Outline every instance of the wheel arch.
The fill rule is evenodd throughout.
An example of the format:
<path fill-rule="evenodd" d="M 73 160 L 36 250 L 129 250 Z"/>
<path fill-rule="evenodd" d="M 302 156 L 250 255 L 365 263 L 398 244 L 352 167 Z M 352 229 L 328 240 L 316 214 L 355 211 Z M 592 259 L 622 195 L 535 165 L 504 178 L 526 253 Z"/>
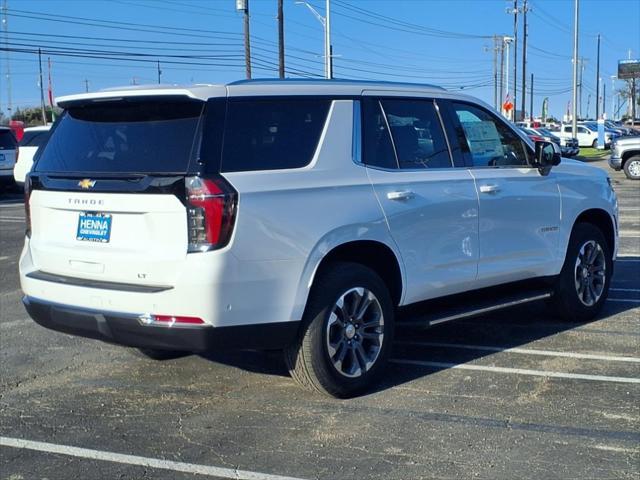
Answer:
<path fill-rule="evenodd" d="M 393 246 L 379 239 L 372 238 L 360 239 L 354 240 L 348 240 L 341 242 L 332 242 L 331 246 L 323 242 L 310 257 L 305 268 L 301 279 L 297 296 L 295 317 L 300 318 L 305 307 L 309 293 L 315 279 L 321 271 L 333 262 L 346 261 L 358 263 L 370 268 L 378 274 L 388 288 L 395 306 L 401 303 L 404 292 L 404 267 L 399 254 Z"/>
<path fill-rule="evenodd" d="M 612 253 L 615 253 L 616 243 L 616 229 L 615 220 L 610 213 L 603 209 L 597 208 L 593 208 L 584 211 L 579 214 L 573 224 L 572 231 L 578 223 L 589 223 L 595 226 L 601 230 L 610 248 Z"/>

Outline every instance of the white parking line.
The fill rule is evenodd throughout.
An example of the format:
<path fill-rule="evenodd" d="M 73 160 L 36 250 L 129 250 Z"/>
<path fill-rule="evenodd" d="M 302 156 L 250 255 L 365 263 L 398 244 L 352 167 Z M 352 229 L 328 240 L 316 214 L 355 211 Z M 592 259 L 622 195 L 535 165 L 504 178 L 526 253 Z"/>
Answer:
<path fill-rule="evenodd" d="M 0 218 L 0 222 L 9 223 L 23 223 L 26 221 L 23 219 L 12 219 Z"/>
<path fill-rule="evenodd" d="M 300 478 L 268 474 L 243 470 L 211 466 L 165 460 L 132 455 L 120 454 L 111 452 L 61 445 L 44 442 L 33 441 L 7 437 L 0 437 L 0 446 L 38 451 L 69 456 L 152 468 L 211 476 L 228 479 L 243 480 L 304 480 Z"/>
<path fill-rule="evenodd" d="M 8 216 L 4 215 L 6 216 L 1 216 L 0 219 L 5 219 L 20 220 L 24 220 L 24 216 Z"/>
<path fill-rule="evenodd" d="M 640 384 L 640 378 L 608 376 L 545 371 L 515 368 L 511 368 L 468 364 L 461 364 L 441 362 L 424 361 L 404 359 L 391 359 L 390 363 L 450 369 L 485 371 L 532 376 L 536 376 L 552 378 L 577 379 L 583 380 L 609 382 L 633 384 Z"/>
<path fill-rule="evenodd" d="M 409 345 L 433 347 L 439 347 L 471 350 L 500 352 L 517 353 L 521 354 L 563 357 L 581 359 L 588 359 L 610 361 L 628 362 L 635 363 L 640 363 L 640 358 L 635 357 L 615 356 L 555 351 L 533 349 L 517 348 L 509 348 L 489 346 L 438 342 L 408 341 L 397 341 L 398 344 Z"/>

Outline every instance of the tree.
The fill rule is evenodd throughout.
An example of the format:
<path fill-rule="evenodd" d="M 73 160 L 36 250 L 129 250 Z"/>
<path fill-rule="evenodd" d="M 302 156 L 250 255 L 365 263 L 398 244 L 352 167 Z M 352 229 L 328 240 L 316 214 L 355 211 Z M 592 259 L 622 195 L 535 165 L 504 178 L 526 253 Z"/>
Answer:
<path fill-rule="evenodd" d="M 40 107 L 28 107 L 23 109 L 17 108 L 11 119 L 14 120 L 18 120 L 23 121 L 26 127 L 42 125 L 42 113 Z M 47 123 L 52 122 L 52 111 L 51 107 L 47 106 L 45 112 Z M 55 106 L 54 111 L 57 117 L 61 114 L 61 110 Z"/>

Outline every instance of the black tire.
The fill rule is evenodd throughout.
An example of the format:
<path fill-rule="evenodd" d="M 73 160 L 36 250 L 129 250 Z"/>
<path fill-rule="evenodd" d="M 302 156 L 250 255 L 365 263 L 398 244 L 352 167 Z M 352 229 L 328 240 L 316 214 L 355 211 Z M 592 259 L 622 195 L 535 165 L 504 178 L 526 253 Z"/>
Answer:
<path fill-rule="evenodd" d="M 553 295 L 550 302 L 552 308 L 559 317 L 567 321 L 584 322 L 591 320 L 600 312 L 608 295 L 613 268 L 612 251 L 600 229 L 592 224 L 588 223 L 579 223 L 574 226 L 569 243 L 563 268 L 554 285 Z M 590 252 L 591 244 L 600 246 L 603 257 L 602 261 L 590 271 L 586 273 L 582 261 L 578 267 L 579 256 L 581 252 Z M 579 293 L 583 281 L 589 281 L 593 275 L 594 291 L 599 291 L 601 285 L 602 290 L 599 296 L 591 296 L 588 291 L 582 290 L 583 294 Z M 603 264 L 604 268 L 603 276 L 596 273 Z M 592 305 L 585 303 L 585 295 L 587 302 L 593 301 Z M 595 255 L 601 256 L 596 247 Z"/>
<path fill-rule="evenodd" d="M 388 288 L 374 271 L 360 264 L 347 262 L 336 262 L 323 269 L 313 284 L 303 317 L 301 330 L 296 341 L 284 351 L 286 364 L 293 379 L 305 388 L 338 398 L 347 398 L 359 394 L 375 383 L 383 372 L 392 345 L 394 329 L 394 307 Z M 353 315 L 343 322 L 346 309 L 354 312 L 364 305 L 361 300 L 370 293 L 374 298 L 363 311 L 362 316 Z M 370 326 L 381 313 L 382 325 Z M 337 342 L 332 344 L 336 346 L 332 357 L 329 346 L 332 338 Z M 359 376 L 348 376 L 353 367 Z M 344 310 L 336 304 L 343 298 Z M 337 359 L 342 354 L 343 359 L 337 367 Z M 377 335 L 377 340 L 365 340 Z M 362 356 L 372 354 L 368 359 Z M 363 321 L 359 325 L 357 318 Z M 340 323 L 334 320 L 340 318 Z"/>
<path fill-rule="evenodd" d="M 598 145 L 598 143 L 597 139 L 594 139 L 591 146 L 592 148 L 596 149 Z"/>
<path fill-rule="evenodd" d="M 134 348 L 133 351 L 135 355 L 139 357 L 146 358 L 159 361 L 169 360 L 178 358 L 189 355 L 189 352 L 170 350 L 157 349 L 143 348 Z"/>
<path fill-rule="evenodd" d="M 640 180 L 640 155 L 635 155 L 626 160 L 623 166 L 624 172 L 628 179 L 635 180 Z"/>

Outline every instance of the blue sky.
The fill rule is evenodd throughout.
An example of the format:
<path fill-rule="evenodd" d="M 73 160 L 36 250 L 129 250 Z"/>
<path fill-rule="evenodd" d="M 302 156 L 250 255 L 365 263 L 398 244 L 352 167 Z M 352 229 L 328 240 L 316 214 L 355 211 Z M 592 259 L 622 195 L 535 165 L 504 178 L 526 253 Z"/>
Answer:
<path fill-rule="evenodd" d="M 13 108 L 39 104 L 37 55 L 28 51 L 43 48 L 46 84 L 46 58 L 51 57 L 54 96 L 93 90 L 120 85 L 157 82 L 157 59 L 161 61 L 162 83 L 207 83 L 226 82 L 244 77 L 241 15 L 235 12 L 235 0 L 8 0 L 8 40 L 11 48 L 27 51 L 10 53 Z M 493 104 L 493 34 L 513 35 L 513 16 L 505 11 L 514 1 L 500 0 L 332 0 L 332 35 L 336 77 L 390 80 L 440 84 L 450 89 L 461 89 Z M 571 97 L 573 0 L 530 0 L 527 76 L 534 74 L 534 113 L 539 114 L 543 98 L 549 97 L 551 114 L 562 116 Z M 618 59 L 627 58 L 629 48 L 634 59 L 640 57 L 640 0 L 580 0 L 580 55 L 585 58 L 582 114 L 595 115 L 596 55 L 596 34 L 601 33 L 601 77 L 607 86 L 607 110 L 611 110 L 611 76 L 616 74 Z M 323 33 L 321 25 L 304 6 L 285 0 L 285 42 L 288 76 L 323 74 Z M 254 77 L 277 76 L 277 47 L 276 0 L 250 0 Z M 0 108 L 6 111 L 8 96 L 6 73 L 6 52 L 0 52 Z M 310 0 L 311 4 L 324 14 L 324 0 Z M 521 83 L 521 62 L 517 80 Z M 522 22 L 518 31 L 522 40 Z"/>

